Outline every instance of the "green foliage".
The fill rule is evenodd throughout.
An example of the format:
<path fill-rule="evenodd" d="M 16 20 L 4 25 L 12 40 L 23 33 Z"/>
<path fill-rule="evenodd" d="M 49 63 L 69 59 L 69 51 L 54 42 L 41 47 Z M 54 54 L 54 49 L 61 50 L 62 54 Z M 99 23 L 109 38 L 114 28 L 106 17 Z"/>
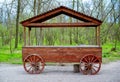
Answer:
<path fill-rule="evenodd" d="M 3 63 L 7 63 L 18 64 L 22 64 L 22 59 L 21 48 L 20 50 L 18 49 L 19 50 L 14 50 L 14 52 L 12 53 L 10 53 L 9 48 L 5 47 L 1 49 L 0 50 L 0 62 Z"/>
<path fill-rule="evenodd" d="M 120 60 L 120 43 L 118 43 L 116 51 L 112 51 L 113 45 L 114 44 L 108 43 L 106 45 L 105 43 L 102 47 L 102 53 L 103 63 L 106 63 L 114 61 Z"/>
<path fill-rule="evenodd" d="M 28 4 L 27 5 L 28 1 L 26 0 L 21 0 L 21 3 L 25 3 L 26 5 L 21 4 L 21 8 L 20 6 L 16 6 L 16 0 L 11 0 L 9 6 L 6 1 L 1 3 L 3 6 L 0 7 L 1 10 L 0 17 L 0 62 L 9 62 L 14 63 L 18 62 L 19 63 L 21 59 L 21 50 L 23 43 L 23 28 L 20 23 L 19 25 L 18 38 L 19 40 L 16 44 L 18 44 L 18 48 L 15 50 L 14 48 L 15 44 L 16 28 L 16 22 L 24 20 L 31 17 L 36 14 L 40 14 L 58 6 L 59 3 L 62 3 L 55 0 L 51 0 L 46 2 L 46 0 L 41 1 L 43 0 L 38 0 L 38 3 L 35 3 L 31 2 Z M 75 0 L 71 0 L 64 4 L 67 6 L 69 3 L 69 7 L 70 7 L 73 9 L 77 9 L 78 12 L 80 12 L 84 14 L 90 15 L 103 21 L 102 25 L 101 26 L 101 33 L 100 37 L 101 39 L 101 43 L 103 46 L 103 61 L 110 61 L 119 59 L 120 51 L 120 41 L 120 23 L 119 12 L 120 8 L 118 6 L 119 0 L 113 0 L 116 2 L 114 2 L 111 0 L 110 0 L 108 4 L 105 4 L 107 0 L 96 0 L 98 1 L 94 0 L 91 2 L 82 2 L 82 0 L 74 1 Z M 92 27 L 88 28 L 64 28 L 60 29 L 56 28 L 51 29 L 47 28 L 43 29 L 42 34 L 39 32 L 42 32 L 38 29 L 36 29 L 37 31 L 35 34 L 35 29 L 32 29 L 31 36 L 31 41 L 30 41 L 32 45 L 57 45 L 73 45 L 88 44 L 93 45 L 96 43 L 95 34 L 95 28 L 90 28 Z M 79 21 L 73 18 L 71 18 L 62 14 L 62 15 L 56 17 L 46 21 L 48 23 L 61 23 L 82 22 L 86 22 L 84 21 Z M 26 35 L 26 39 L 28 42 L 28 31 L 27 29 Z M 87 4 L 87 8 L 86 6 L 81 7 L 79 6 L 84 5 Z M 37 5 L 37 8 L 36 6 L 32 7 L 30 6 L 32 5 Z M 19 0 L 17 0 L 19 4 L 17 5 L 20 5 Z M 113 48 L 117 49 L 113 51 L 112 48 Z M 50 4 L 52 5 L 47 5 Z M 91 8 L 93 9 L 89 9 L 90 8 Z M 10 13 L 13 12 L 15 13 Z M 38 4 L 39 2 L 39 6 Z M 7 13 L 6 11 L 7 9 Z M 18 9 L 18 13 L 17 11 Z M 20 13 L 19 11 L 20 9 Z M 41 38 L 42 36 L 42 40 Z"/>

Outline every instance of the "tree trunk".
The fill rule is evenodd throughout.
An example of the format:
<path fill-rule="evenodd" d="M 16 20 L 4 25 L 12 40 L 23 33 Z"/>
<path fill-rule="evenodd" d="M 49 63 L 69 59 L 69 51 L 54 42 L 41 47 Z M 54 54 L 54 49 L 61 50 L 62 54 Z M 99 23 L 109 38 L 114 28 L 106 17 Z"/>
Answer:
<path fill-rule="evenodd" d="M 40 35 L 38 40 L 38 44 L 41 45 L 43 44 L 43 37 L 42 28 L 40 28 L 40 34 L 39 32 Z M 37 14 L 40 14 L 41 6 L 41 4 L 42 0 L 38 0 L 37 5 Z"/>
<path fill-rule="evenodd" d="M 35 16 L 36 14 L 36 0 L 34 0 L 34 4 L 33 11 L 35 12 L 33 12 Z M 35 36 L 36 46 L 38 44 L 37 37 L 37 29 L 35 27 Z"/>
<path fill-rule="evenodd" d="M 4 46 L 4 33 L 2 31 L 1 35 L 2 39 L 1 38 L 2 42 L 1 40 L 2 43 L 2 46 Z"/>
<path fill-rule="evenodd" d="M 80 27 L 77 27 L 76 30 L 76 43 L 78 44 L 79 32 L 78 28 Z M 77 10 L 79 13 L 79 3 L 78 5 L 79 1 L 77 0 Z M 79 21 L 77 20 L 76 20 L 77 22 Z"/>
<path fill-rule="evenodd" d="M 17 12 L 16 23 L 16 31 L 15 44 L 15 48 L 19 47 L 18 46 L 18 39 L 19 27 L 19 21 L 20 11 L 20 7 L 21 3 L 20 5 L 21 1 L 22 0 L 18 0 L 17 8 Z"/>

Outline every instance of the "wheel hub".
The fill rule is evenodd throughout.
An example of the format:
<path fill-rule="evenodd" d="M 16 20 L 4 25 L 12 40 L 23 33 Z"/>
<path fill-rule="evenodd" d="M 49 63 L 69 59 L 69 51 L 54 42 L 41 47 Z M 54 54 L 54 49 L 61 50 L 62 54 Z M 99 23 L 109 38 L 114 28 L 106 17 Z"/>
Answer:
<path fill-rule="evenodd" d="M 92 63 L 89 63 L 88 67 L 91 69 L 92 65 Z"/>
<path fill-rule="evenodd" d="M 35 63 L 31 63 L 31 66 L 34 67 L 37 65 Z"/>

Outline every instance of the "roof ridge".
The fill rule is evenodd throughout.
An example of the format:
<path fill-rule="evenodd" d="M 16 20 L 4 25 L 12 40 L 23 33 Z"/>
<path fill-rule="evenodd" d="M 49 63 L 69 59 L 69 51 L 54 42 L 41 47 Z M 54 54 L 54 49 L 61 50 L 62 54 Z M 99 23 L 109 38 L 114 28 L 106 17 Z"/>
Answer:
<path fill-rule="evenodd" d="M 61 11 L 60 12 L 63 11 L 64 13 L 67 13 L 66 11 L 64 11 L 64 9 L 70 10 L 71 12 L 74 12 L 78 14 L 81 14 L 83 16 L 84 16 L 83 19 L 85 19 L 84 17 L 88 18 L 89 19 L 89 22 L 91 20 L 92 22 L 94 20 L 97 21 L 97 22 L 102 23 L 102 21 L 96 18 L 74 10 L 65 6 L 61 6 L 51 9 L 43 13 L 39 14 L 31 18 L 29 18 L 21 22 L 20 22 L 21 24 L 25 22 L 28 22 L 28 20 L 31 21 L 33 19 L 37 18 L 38 17 L 42 16 L 50 12 L 61 9 Z M 69 14 L 69 13 L 68 13 Z M 74 14 L 73 14 L 74 15 Z M 48 15 L 49 16 L 49 15 Z M 47 19 L 48 20 L 48 19 Z M 87 19 L 86 19 L 87 20 Z"/>

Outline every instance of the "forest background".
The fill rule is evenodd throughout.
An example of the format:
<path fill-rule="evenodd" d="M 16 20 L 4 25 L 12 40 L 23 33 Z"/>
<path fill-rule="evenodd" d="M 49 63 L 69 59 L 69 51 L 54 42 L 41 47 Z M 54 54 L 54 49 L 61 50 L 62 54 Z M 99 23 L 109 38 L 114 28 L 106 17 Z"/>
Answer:
<path fill-rule="evenodd" d="M 101 45 L 103 50 L 102 55 L 103 59 L 103 63 L 106 63 L 111 61 L 120 60 L 120 0 L 1 0 L 0 3 L 0 62 L 19 64 L 23 63 L 22 62 L 22 52 L 21 54 L 23 43 L 23 28 L 20 23 L 20 21 L 22 21 L 26 19 L 45 12 L 63 5 L 63 6 L 67 6 L 67 7 L 87 15 L 98 19 L 102 21 L 103 22 L 100 28 L 101 28 L 101 35 L 100 33 Z M 75 28 L 57 28 L 48 29 L 50 28 L 36 29 L 32 29 L 31 35 L 31 44 L 35 46 L 36 45 L 68 45 L 74 45 L 72 46 L 84 44 L 94 45 L 95 43 L 95 32 L 94 28 L 79 28 L 75 27 Z M 45 21 L 51 23 L 64 22 L 75 22 L 79 21 L 75 19 L 64 15 L 63 14 L 59 16 L 58 16 L 47 21 Z"/>

